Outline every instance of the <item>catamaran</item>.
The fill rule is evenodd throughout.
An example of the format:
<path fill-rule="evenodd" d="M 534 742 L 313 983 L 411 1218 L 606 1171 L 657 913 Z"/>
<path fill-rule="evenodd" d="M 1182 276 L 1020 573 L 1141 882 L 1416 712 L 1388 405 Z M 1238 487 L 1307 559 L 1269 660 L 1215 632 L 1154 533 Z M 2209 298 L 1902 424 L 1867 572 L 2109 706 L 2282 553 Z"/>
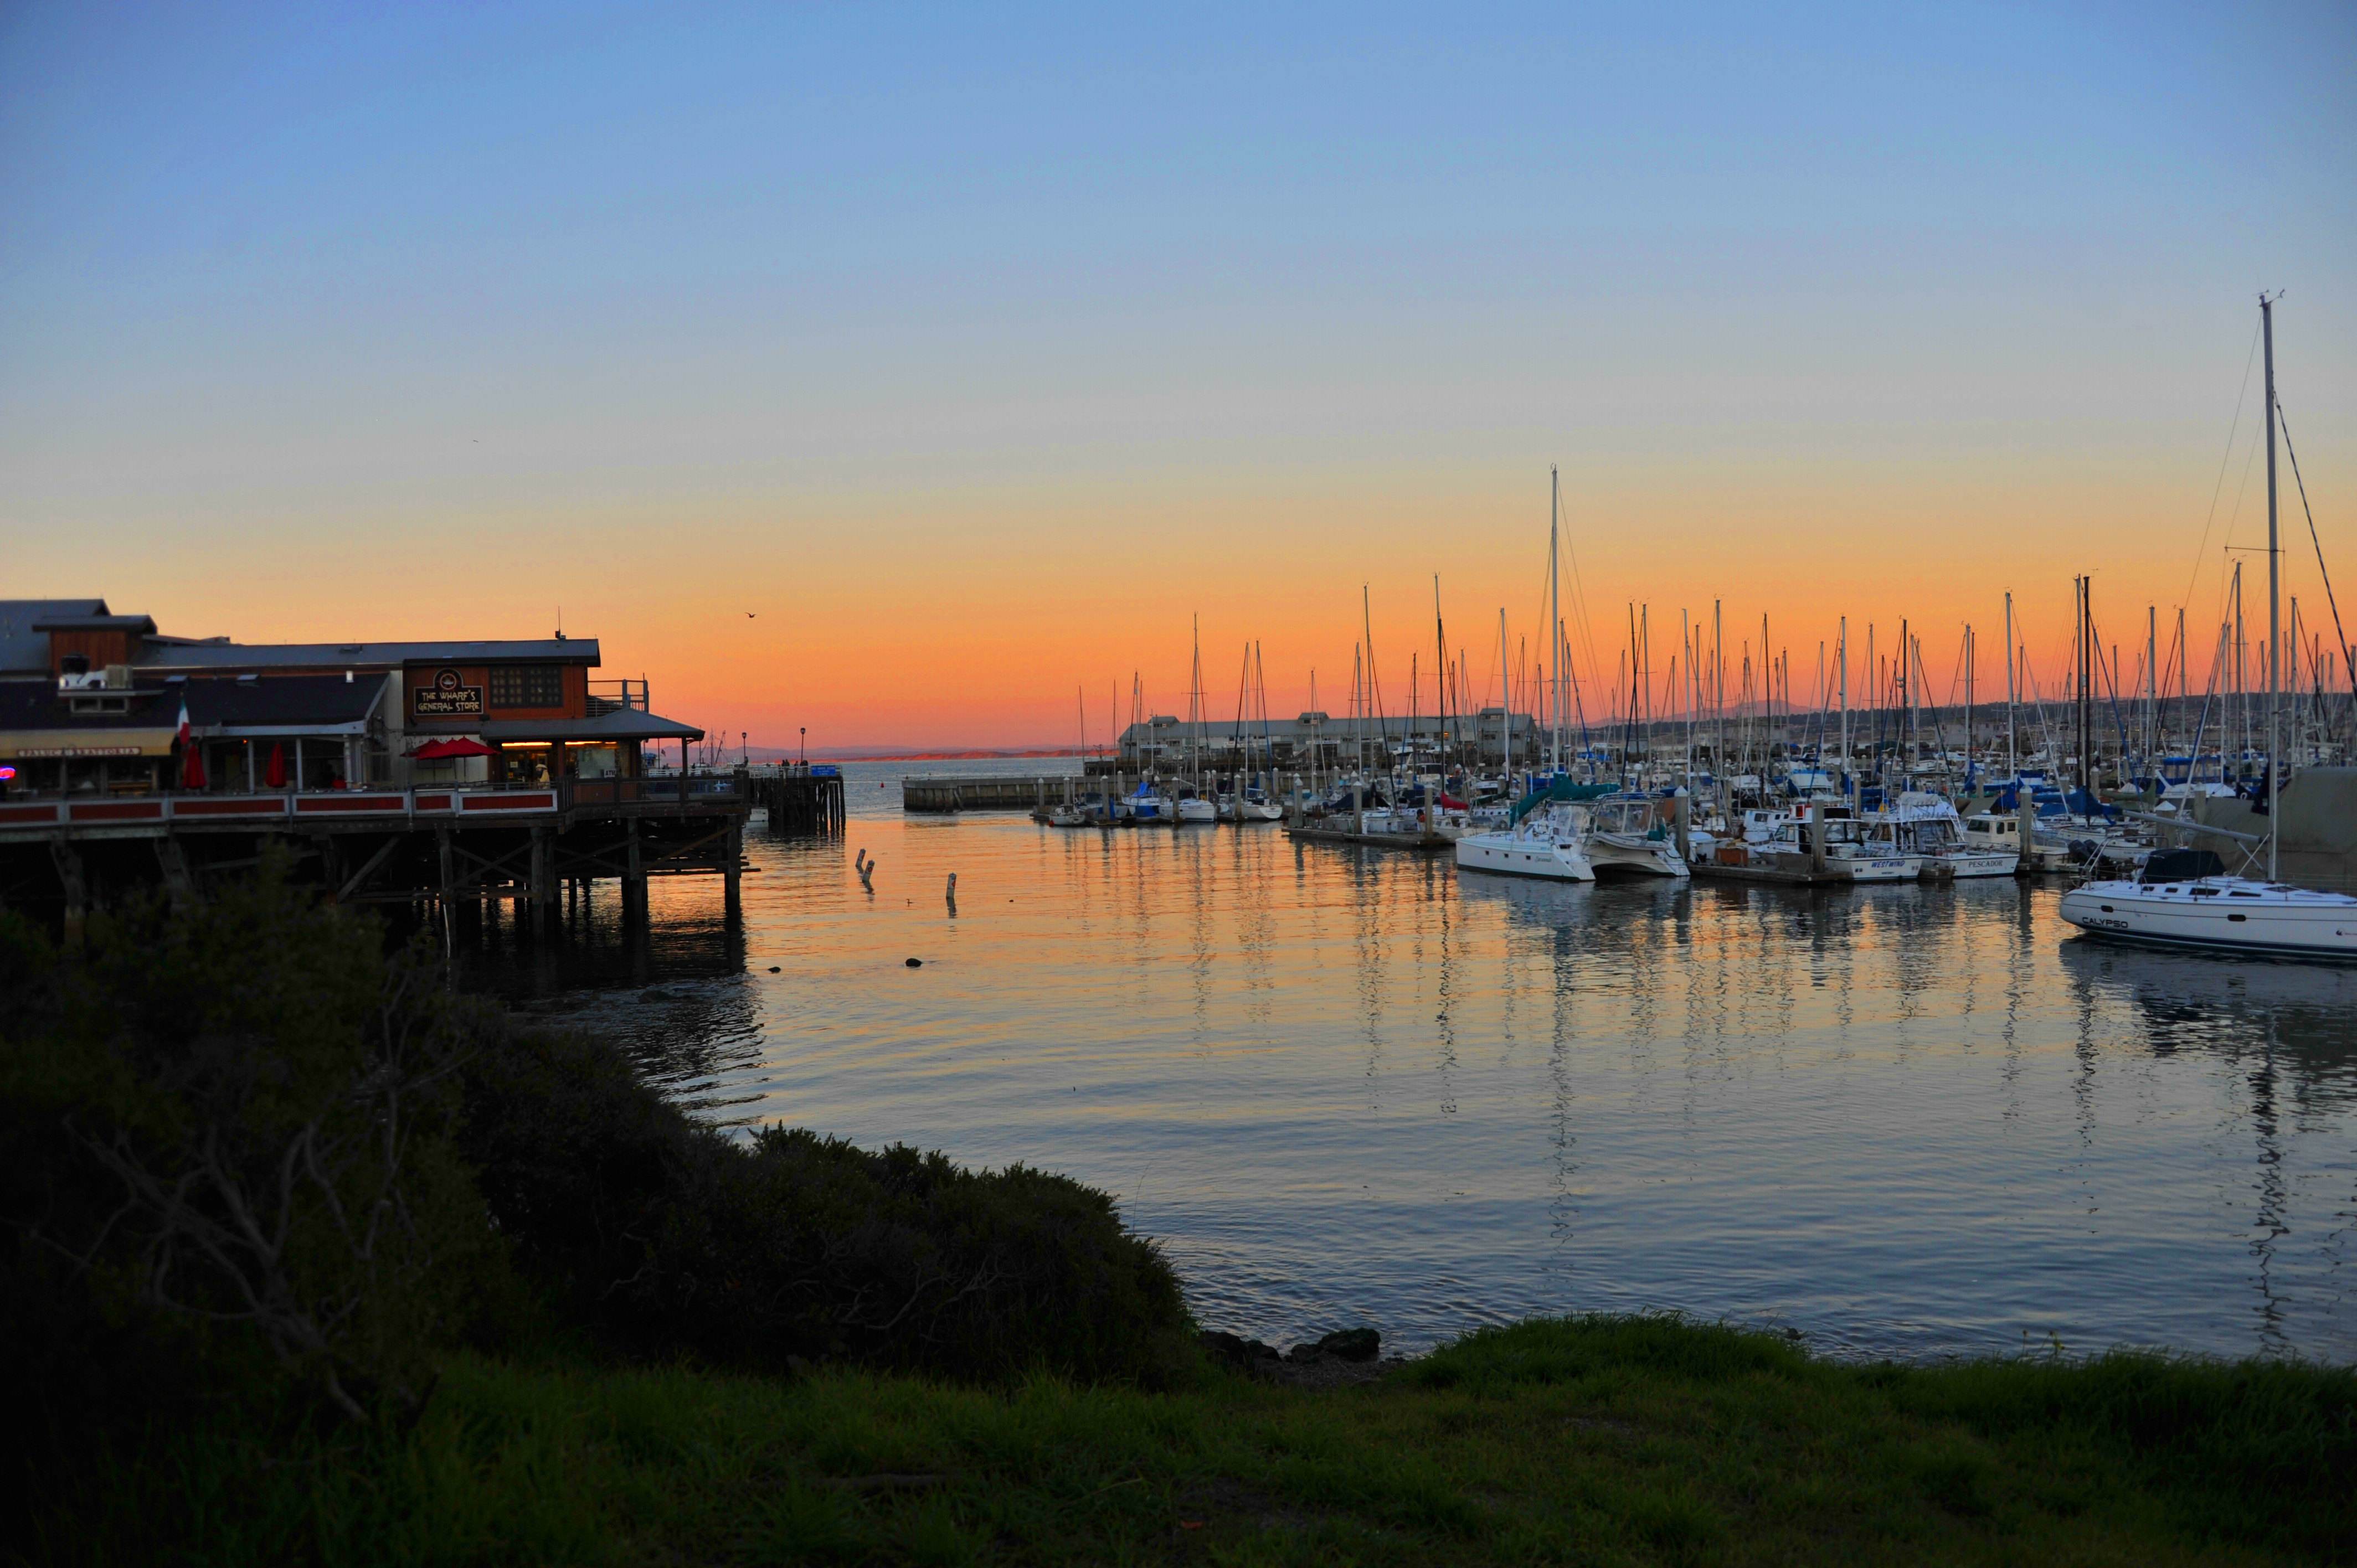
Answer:
<path fill-rule="evenodd" d="M 1589 827 L 1585 845 L 1586 854 L 1598 879 L 1626 876 L 1691 877 L 1690 869 L 1660 818 L 1660 801 L 1649 796 L 1623 794 L 1598 798 L 1588 805 Z"/>

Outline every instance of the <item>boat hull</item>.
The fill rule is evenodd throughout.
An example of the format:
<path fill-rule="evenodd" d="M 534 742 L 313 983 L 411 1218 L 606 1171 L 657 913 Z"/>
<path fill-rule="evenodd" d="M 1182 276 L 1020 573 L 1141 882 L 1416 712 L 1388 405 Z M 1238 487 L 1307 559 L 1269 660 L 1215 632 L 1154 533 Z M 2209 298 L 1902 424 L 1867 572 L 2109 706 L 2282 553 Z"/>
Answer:
<path fill-rule="evenodd" d="M 1598 879 L 1628 877 L 1690 878 L 1690 869 L 1673 846 L 1663 841 L 1610 833 L 1596 833 L 1590 837 L 1584 850 Z"/>
<path fill-rule="evenodd" d="M 1598 875 L 1587 857 L 1577 846 L 1508 833 L 1480 833 L 1458 838 L 1454 846 L 1458 869 L 1561 881 L 1594 882 Z"/>
<path fill-rule="evenodd" d="M 1925 869 L 1959 879 L 2017 876 L 2019 869 L 2019 855 L 2012 851 L 1962 850 L 1928 855 Z"/>
<path fill-rule="evenodd" d="M 2222 893 L 2198 896 L 2189 891 L 2157 891 L 2134 883 L 2097 882 L 2064 893 L 2057 911 L 2065 921 L 2095 937 L 2146 946 L 2336 962 L 2357 962 L 2357 899 L 2322 894 L 2264 895 L 2255 898 Z"/>

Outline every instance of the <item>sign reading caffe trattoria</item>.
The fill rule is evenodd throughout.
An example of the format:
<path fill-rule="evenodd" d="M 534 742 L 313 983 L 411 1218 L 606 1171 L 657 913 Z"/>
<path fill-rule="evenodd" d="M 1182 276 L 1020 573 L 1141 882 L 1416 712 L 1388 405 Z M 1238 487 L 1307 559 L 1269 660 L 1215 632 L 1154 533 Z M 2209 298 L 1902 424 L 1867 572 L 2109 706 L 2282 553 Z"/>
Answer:
<path fill-rule="evenodd" d="M 446 667 L 436 671 L 430 683 L 412 687 L 412 714 L 416 717 L 480 716 L 485 711 L 483 687 L 465 684 L 458 670 Z"/>

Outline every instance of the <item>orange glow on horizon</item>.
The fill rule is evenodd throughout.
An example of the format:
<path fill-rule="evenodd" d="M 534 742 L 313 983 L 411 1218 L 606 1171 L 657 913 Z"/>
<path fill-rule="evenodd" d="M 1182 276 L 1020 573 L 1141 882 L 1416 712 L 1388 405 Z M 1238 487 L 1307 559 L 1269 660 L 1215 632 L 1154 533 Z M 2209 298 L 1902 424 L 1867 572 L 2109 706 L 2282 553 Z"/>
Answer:
<path fill-rule="evenodd" d="M 1147 712 L 1186 714 L 1190 621 L 1200 616 L 1207 715 L 1233 714 L 1245 640 L 1260 642 L 1273 716 L 1318 706 L 1345 714 L 1366 584 L 1385 711 L 1406 709 L 1413 661 L 1425 711 L 1433 707 L 1435 573 L 1452 659 L 1461 651 L 1476 706 L 1499 701 L 1499 609 L 1528 696 L 1544 589 L 1547 496 L 1544 466 L 1520 490 L 1439 494 L 1432 481 L 1382 489 L 1158 496 L 1143 504 L 1051 497 L 1034 510 L 998 501 L 838 509 L 766 527 L 749 516 L 662 530 L 633 519 L 433 521 L 430 534 L 471 538 L 479 571 L 447 585 L 417 581 L 404 540 L 340 536 L 300 597 L 215 566 L 202 575 L 116 562 L 99 581 L 45 584 L 45 591 L 103 593 L 116 607 L 153 614 L 167 632 L 265 640 L 546 636 L 555 627 L 600 639 L 604 678 L 649 676 L 657 711 L 765 747 L 849 747 L 1068 746 L 1086 739 L 1099 746 L 1129 716 L 1133 671 L 1143 678 Z M 2228 531 L 2223 508 L 2196 578 L 2199 521 L 2151 522 L 2188 510 L 2166 478 L 2132 490 L 2068 475 L 1975 485 L 1861 481 L 1814 490 L 1689 473 L 1607 490 L 1566 475 L 1564 600 L 1586 712 L 1599 720 L 1614 710 L 1631 604 L 1649 607 L 1654 706 L 1672 713 L 1681 608 L 1707 637 L 1713 599 L 1722 601 L 1730 699 L 1766 613 L 1770 644 L 1789 658 L 1793 701 L 1807 706 L 1816 689 L 1820 641 L 1850 618 L 1853 703 L 1866 701 L 1867 626 L 1887 660 L 1903 617 L 1921 639 L 1931 694 L 1946 698 L 1965 623 L 1977 628 L 1980 699 L 2003 694 L 2002 607 L 2008 586 L 2032 666 L 2050 693 L 2067 655 L 2072 575 L 2093 569 L 2103 635 L 2135 680 L 2149 603 L 2159 605 L 2164 661 L 2190 577 L 2193 687 L 2208 677 Z M 2331 639 L 2311 555 L 2287 536 L 2287 592 L 2302 596 L 2305 628 Z M 2244 588 L 2248 635 L 2264 637 L 2264 575 Z M 2264 501 L 2234 518 L 2233 543 L 2259 539 Z"/>

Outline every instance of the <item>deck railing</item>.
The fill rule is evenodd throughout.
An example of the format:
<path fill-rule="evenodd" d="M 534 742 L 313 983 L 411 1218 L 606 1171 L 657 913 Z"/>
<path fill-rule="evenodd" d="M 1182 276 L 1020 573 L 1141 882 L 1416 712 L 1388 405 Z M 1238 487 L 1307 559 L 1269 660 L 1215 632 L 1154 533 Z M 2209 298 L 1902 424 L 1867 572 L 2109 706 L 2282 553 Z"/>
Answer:
<path fill-rule="evenodd" d="M 643 779 L 561 779 L 552 784 L 434 786 L 241 794 L 193 792 L 123 796 L 83 794 L 12 795 L 0 800 L 0 831 L 38 831 L 74 827 L 136 827 L 170 823 L 253 823 L 295 820 L 318 822 L 386 818 L 481 821 L 507 813 L 561 812 L 586 807 L 631 805 L 683 810 L 744 805 L 748 794 L 737 775 L 687 775 Z"/>
<path fill-rule="evenodd" d="M 587 716 L 595 717 L 623 710 L 651 712 L 649 683 L 643 677 L 634 682 L 626 678 L 613 681 L 594 681 L 587 683 Z"/>

